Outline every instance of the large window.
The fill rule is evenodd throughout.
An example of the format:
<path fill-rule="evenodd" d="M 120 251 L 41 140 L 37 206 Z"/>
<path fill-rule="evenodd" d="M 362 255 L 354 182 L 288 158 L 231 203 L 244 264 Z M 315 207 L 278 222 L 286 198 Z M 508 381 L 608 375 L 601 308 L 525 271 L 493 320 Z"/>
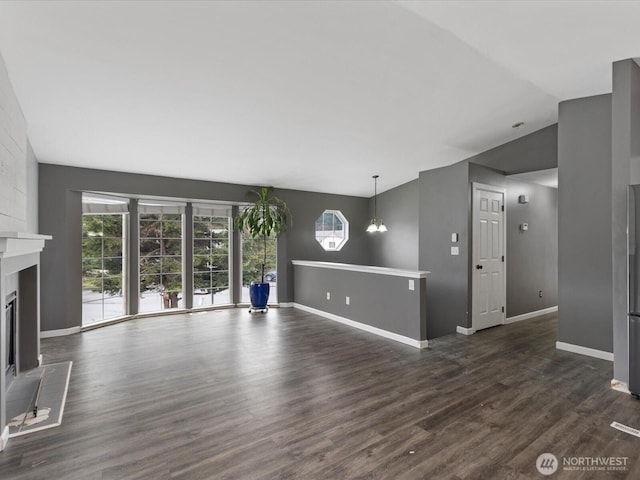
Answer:
<path fill-rule="evenodd" d="M 139 279 L 140 293 L 139 312 L 150 312 L 183 307 L 182 258 L 183 217 L 181 213 L 173 213 L 155 212 L 155 210 L 167 210 L 174 212 L 179 210 L 168 208 L 161 208 L 155 209 L 151 206 L 147 207 L 140 205 L 139 226 L 140 237 L 139 242 Z"/>
<path fill-rule="evenodd" d="M 229 276 L 229 268 L 230 262 L 229 249 L 230 217 L 226 215 L 222 216 L 216 216 L 217 212 L 212 210 L 208 213 L 206 207 L 195 207 L 194 211 L 193 224 L 193 264 L 194 276 L 193 307 L 199 307 L 232 303 Z"/>
<path fill-rule="evenodd" d="M 183 309 L 187 306 L 201 308 L 250 302 L 249 289 L 250 282 L 261 282 L 264 263 L 264 281 L 270 284 L 269 304 L 277 304 L 277 238 L 252 238 L 242 235 L 240 239 L 240 251 L 233 251 L 232 234 L 232 206 L 224 204 L 179 202 L 166 199 L 139 198 L 133 208 L 137 212 L 133 218 L 129 212 L 130 200 L 114 194 L 92 193 L 85 192 L 82 196 L 83 206 L 82 231 L 82 325 L 109 320 L 129 314 L 150 313 Z M 234 278 L 239 280 L 240 292 L 236 292 Z M 236 272 L 235 262 L 241 260 L 241 270 Z M 132 301 L 127 297 L 134 294 Z"/>
<path fill-rule="evenodd" d="M 85 195 L 83 201 L 82 234 L 82 324 L 86 325 L 105 320 L 126 315 L 126 301 L 124 276 L 126 235 L 125 221 L 128 204 L 127 200 Z"/>
<path fill-rule="evenodd" d="M 241 301 L 246 303 L 250 302 L 249 289 L 251 282 L 261 282 L 261 274 L 262 264 L 265 263 L 265 276 L 264 281 L 270 283 L 270 291 L 268 303 L 273 304 L 278 302 L 277 293 L 277 279 L 276 260 L 277 240 L 274 236 L 266 239 L 266 264 L 264 255 L 265 243 L 264 238 L 260 237 L 254 238 L 243 234 L 242 239 L 242 292 Z"/>

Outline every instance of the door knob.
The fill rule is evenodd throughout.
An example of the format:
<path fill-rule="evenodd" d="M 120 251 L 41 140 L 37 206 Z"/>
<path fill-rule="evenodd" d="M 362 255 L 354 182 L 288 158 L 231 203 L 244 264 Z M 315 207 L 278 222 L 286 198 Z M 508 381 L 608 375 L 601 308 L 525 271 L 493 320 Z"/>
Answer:
<path fill-rule="evenodd" d="M 477 266 L 476 264 L 476 269 L 478 270 L 483 269 L 483 265 L 478 264 Z"/>

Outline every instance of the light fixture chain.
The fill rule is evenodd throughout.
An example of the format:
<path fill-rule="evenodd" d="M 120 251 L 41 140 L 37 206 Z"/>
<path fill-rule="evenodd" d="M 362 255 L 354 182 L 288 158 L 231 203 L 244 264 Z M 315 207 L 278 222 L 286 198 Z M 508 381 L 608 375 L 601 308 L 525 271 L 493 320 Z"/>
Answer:
<path fill-rule="evenodd" d="M 378 220 L 377 215 L 377 180 L 380 175 L 373 175 L 372 177 L 374 180 L 374 216 L 371 221 L 367 228 L 367 232 L 385 232 L 389 229 L 382 223 L 383 222 Z"/>

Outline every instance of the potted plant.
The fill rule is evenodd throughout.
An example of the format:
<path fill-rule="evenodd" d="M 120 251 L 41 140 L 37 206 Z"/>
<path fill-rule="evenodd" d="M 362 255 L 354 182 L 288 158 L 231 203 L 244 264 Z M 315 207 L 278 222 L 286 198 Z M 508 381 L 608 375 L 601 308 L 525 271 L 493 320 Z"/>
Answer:
<path fill-rule="evenodd" d="M 239 231 L 249 235 L 253 238 L 261 238 L 263 242 L 263 260 L 261 266 L 261 282 L 251 282 L 250 287 L 251 310 L 258 310 L 266 311 L 269 294 L 270 283 L 265 282 L 265 269 L 267 261 L 267 240 L 272 236 L 277 237 L 282 232 L 286 230 L 288 217 L 288 209 L 286 203 L 281 199 L 274 195 L 274 187 L 263 187 L 258 191 L 250 191 L 248 195 L 256 197 L 253 203 L 248 206 L 239 213 L 235 221 L 235 226 Z"/>

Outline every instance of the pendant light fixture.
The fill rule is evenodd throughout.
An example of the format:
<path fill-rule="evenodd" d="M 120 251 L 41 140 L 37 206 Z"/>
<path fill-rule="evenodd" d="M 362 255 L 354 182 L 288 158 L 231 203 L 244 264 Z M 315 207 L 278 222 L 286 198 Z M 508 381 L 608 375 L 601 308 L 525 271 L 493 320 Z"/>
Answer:
<path fill-rule="evenodd" d="M 387 228 L 382 221 L 377 219 L 377 180 L 379 177 L 379 175 L 373 175 L 374 183 L 374 216 L 371 221 L 367 228 L 367 232 L 371 233 L 378 232 L 382 233 L 387 231 Z"/>

